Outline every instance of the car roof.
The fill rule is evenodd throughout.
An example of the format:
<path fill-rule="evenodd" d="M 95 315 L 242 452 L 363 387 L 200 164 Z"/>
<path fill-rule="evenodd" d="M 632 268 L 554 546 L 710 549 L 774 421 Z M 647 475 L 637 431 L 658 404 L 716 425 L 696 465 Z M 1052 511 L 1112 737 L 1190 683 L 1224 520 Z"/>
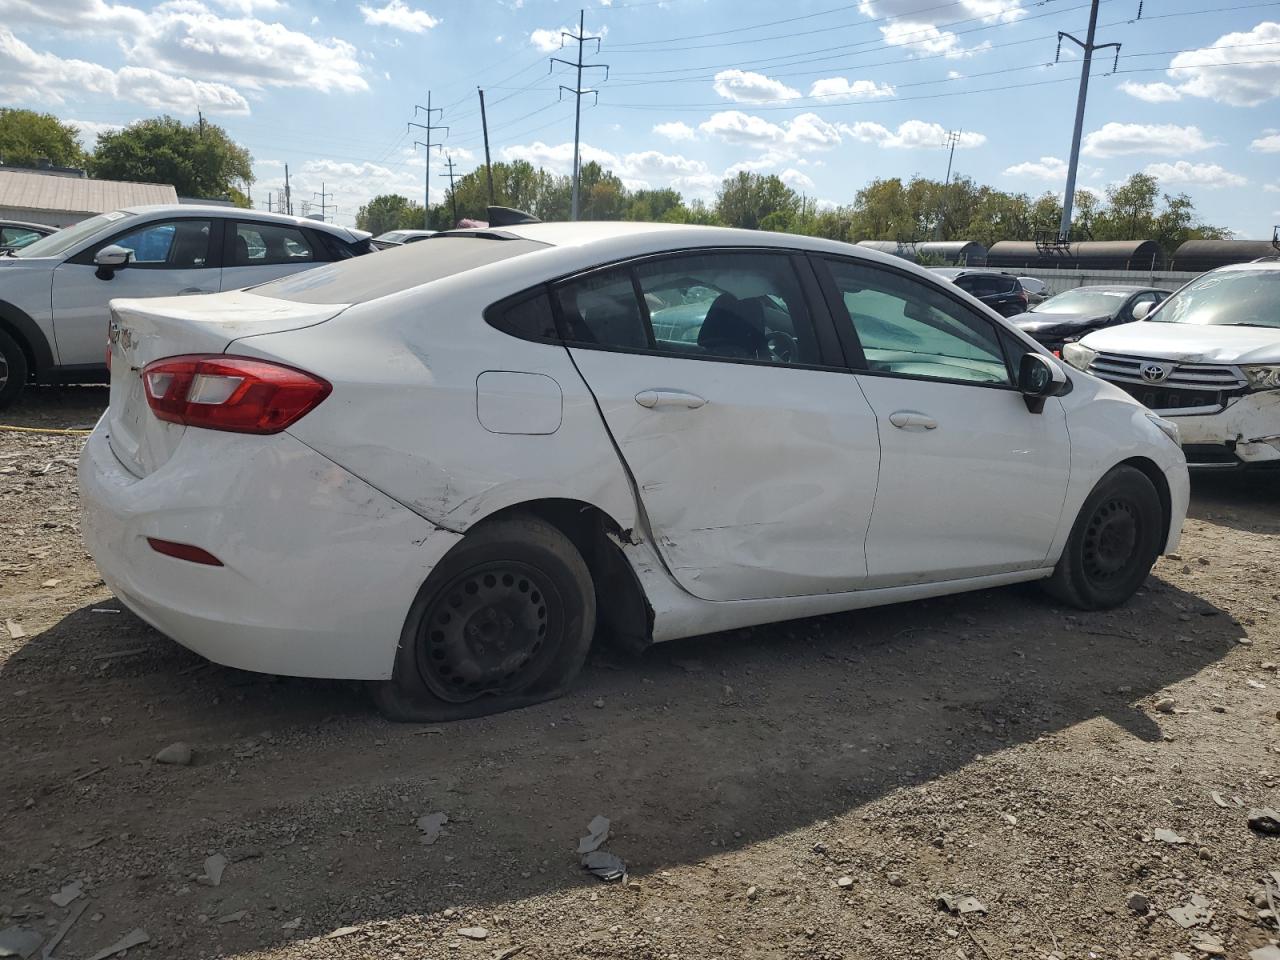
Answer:
<path fill-rule="evenodd" d="M 1255 270 L 1259 269 L 1270 270 L 1280 270 L 1280 254 L 1278 254 L 1276 259 L 1255 260 L 1248 262 L 1232 264 L 1216 268 L 1209 272 L 1213 273 L 1246 270 Z"/>
<path fill-rule="evenodd" d="M 1170 292 L 1162 288 L 1133 284 L 1096 284 L 1094 285 L 1083 285 L 1071 289 L 1105 292 L 1134 292 L 1149 291 Z"/>
<path fill-rule="evenodd" d="M 344 227 L 322 221 L 247 208 L 210 204 L 154 204 L 120 208 L 126 213 L 140 215 L 166 215 L 183 216 L 198 215 L 225 218 L 250 218 L 256 221 L 309 228 L 342 236 L 351 237 L 353 232 Z"/>
<path fill-rule="evenodd" d="M 34 231 L 42 231 L 50 233 L 55 232 L 60 228 L 45 224 L 9 219 L 0 219 L 0 225 L 24 228 L 30 229 Z"/>

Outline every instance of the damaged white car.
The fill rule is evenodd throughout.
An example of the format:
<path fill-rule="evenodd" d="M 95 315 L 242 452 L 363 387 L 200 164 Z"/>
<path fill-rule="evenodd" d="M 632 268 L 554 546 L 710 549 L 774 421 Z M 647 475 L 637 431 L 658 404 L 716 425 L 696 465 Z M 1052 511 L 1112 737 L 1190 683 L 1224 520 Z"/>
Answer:
<path fill-rule="evenodd" d="M 1073 365 L 1121 387 L 1159 415 L 1176 423 L 1191 468 L 1218 469 L 1280 467 L 1280 259 L 1221 267 L 1191 281 L 1138 322 L 1098 331 L 1063 349 L 1063 357 Z"/>
<path fill-rule="evenodd" d="M 229 294 L 113 303 L 110 408 L 87 442 L 80 471 L 85 538 L 106 582 L 129 608 L 179 642 L 217 662 L 260 672 L 373 681 L 380 708 L 397 719 L 455 719 L 536 702 L 565 691 L 598 634 L 634 646 L 726 629 L 1034 580 L 1083 609 L 1122 604 L 1143 583 L 1158 553 L 1176 547 L 1189 498 L 1185 463 L 1172 427 L 1114 387 L 1065 367 L 966 293 L 899 259 L 821 239 L 662 224 L 560 223 L 446 232 L 410 246 Z"/>

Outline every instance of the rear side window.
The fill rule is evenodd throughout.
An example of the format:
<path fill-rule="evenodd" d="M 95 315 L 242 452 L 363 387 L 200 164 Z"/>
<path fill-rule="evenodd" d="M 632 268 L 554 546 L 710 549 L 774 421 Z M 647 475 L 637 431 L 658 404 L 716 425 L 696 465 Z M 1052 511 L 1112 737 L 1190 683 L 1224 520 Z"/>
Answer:
<path fill-rule="evenodd" d="M 561 286 L 557 292 L 559 307 L 566 326 L 566 337 L 570 342 L 607 348 L 648 349 L 651 345 L 630 270 L 625 268 L 599 272 Z"/>
<path fill-rule="evenodd" d="M 237 223 L 229 266 L 257 266 L 305 263 L 320 259 L 301 229 L 282 225 L 259 223 Z"/>
<path fill-rule="evenodd" d="M 376 256 L 361 257 L 297 273 L 251 288 L 258 295 L 297 302 L 324 304 L 356 304 L 383 297 L 483 266 L 546 248 L 547 244 L 525 239 L 498 239 L 453 235 L 379 252 Z"/>
<path fill-rule="evenodd" d="M 499 302 L 486 309 L 484 316 L 489 325 L 502 332 L 521 339 L 544 342 L 559 340 L 549 295 L 544 291 L 539 291 L 531 295 L 525 294 Z"/>

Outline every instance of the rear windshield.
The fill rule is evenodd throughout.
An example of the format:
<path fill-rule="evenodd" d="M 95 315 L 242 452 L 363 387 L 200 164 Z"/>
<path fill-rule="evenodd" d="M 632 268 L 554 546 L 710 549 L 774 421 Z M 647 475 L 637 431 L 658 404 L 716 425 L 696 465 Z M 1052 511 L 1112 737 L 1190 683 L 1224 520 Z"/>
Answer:
<path fill-rule="evenodd" d="M 250 288 L 257 295 L 296 302 L 322 304 L 357 304 L 387 296 L 430 282 L 547 247 L 544 243 L 523 239 L 491 239 L 461 236 L 452 236 L 395 248 L 291 275 Z"/>

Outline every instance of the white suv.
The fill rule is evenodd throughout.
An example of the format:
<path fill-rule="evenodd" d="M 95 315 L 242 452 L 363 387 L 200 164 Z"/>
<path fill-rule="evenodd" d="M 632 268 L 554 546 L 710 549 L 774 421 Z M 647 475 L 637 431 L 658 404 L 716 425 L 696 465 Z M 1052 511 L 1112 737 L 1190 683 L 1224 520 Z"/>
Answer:
<path fill-rule="evenodd" d="M 212 293 L 257 284 L 324 263 L 370 252 L 366 234 L 315 221 L 224 206 L 159 205 L 130 208 L 98 215 L 0 257 L 0 409 L 15 400 L 29 380 L 102 380 L 107 372 L 104 357 L 109 322 L 108 302 L 113 299 Z"/>
<path fill-rule="evenodd" d="M 1280 260 L 1233 265 L 1213 270 L 1187 284 L 1138 322 L 1097 331 L 1064 348 L 1063 356 L 1070 364 L 1118 385 L 1156 413 L 1176 422 L 1190 467 L 1208 469 L 1280 466 Z"/>

